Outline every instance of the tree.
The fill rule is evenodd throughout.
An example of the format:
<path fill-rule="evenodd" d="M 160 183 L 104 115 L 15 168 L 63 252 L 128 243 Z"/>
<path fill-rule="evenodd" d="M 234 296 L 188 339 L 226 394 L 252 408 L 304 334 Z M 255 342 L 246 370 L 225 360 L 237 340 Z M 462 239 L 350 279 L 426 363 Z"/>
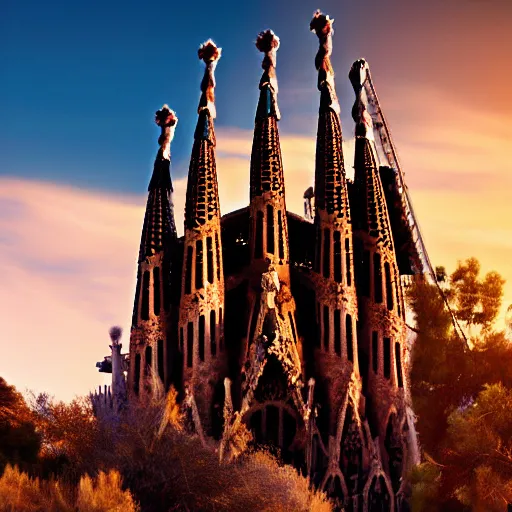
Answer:
<path fill-rule="evenodd" d="M 23 467 L 36 461 L 40 446 L 40 437 L 36 431 L 31 412 L 20 393 L 17 392 L 14 386 L 9 386 L 4 379 L 0 377 L 0 475 L 7 463 L 17 464 Z"/>
<path fill-rule="evenodd" d="M 512 389 L 507 389 L 502 384 L 485 385 L 485 390 L 480 392 L 474 404 L 463 410 L 456 410 L 449 417 L 450 458 L 452 471 L 457 471 L 457 480 L 461 483 L 456 490 L 456 494 L 461 502 L 471 504 L 474 510 L 500 512 L 506 510 L 507 504 L 512 504 Z"/>

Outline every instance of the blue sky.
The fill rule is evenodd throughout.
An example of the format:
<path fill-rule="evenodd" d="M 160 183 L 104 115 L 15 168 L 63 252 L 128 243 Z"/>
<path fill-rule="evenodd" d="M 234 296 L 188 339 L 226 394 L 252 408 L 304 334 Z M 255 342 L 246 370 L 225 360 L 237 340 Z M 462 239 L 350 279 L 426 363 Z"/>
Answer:
<path fill-rule="evenodd" d="M 313 11 L 319 6 L 335 20 L 334 56 L 344 129 L 351 133 L 350 107 L 354 96 L 346 76 L 351 63 L 360 56 L 366 56 L 382 91 L 392 90 L 397 83 L 448 84 L 458 75 L 463 81 L 475 52 L 473 46 L 481 49 L 489 32 L 485 22 L 496 24 L 512 11 L 503 0 L 492 0 L 484 5 L 476 0 L 416 2 L 370 0 L 363 2 L 336 0 L 319 2 L 307 0 L 242 2 L 229 1 L 184 3 L 156 1 L 3 1 L 0 19 L 0 66 L 4 74 L 0 84 L 1 148 L 0 173 L 125 192 L 144 191 L 157 143 L 152 114 L 165 102 L 177 111 L 180 121 L 173 147 L 175 175 L 184 175 L 190 151 L 202 68 L 195 54 L 199 44 L 211 36 L 224 50 L 217 71 L 218 126 L 252 128 L 261 58 L 253 43 L 259 31 L 271 27 L 281 38 L 278 65 L 283 132 L 313 135 L 316 129 L 314 119 L 318 107 L 313 60 L 318 45 L 308 26 Z M 472 26 L 479 16 L 484 33 Z M 484 57 L 478 67 L 485 73 L 493 71 L 483 69 Z M 436 47 L 447 49 L 444 55 Z"/>

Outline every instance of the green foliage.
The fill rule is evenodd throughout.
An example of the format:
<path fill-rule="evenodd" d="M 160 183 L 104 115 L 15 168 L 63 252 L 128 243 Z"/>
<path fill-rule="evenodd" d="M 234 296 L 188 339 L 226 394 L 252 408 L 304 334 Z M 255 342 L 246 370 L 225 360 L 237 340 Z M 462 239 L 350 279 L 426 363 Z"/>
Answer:
<path fill-rule="evenodd" d="M 483 279 L 479 279 L 480 265 L 476 259 L 469 259 L 458 267 L 450 277 L 446 295 L 459 320 L 468 328 L 477 328 L 479 333 L 471 339 L 471 348 L 467 346 L 454 332 L 450 316 L 436 286 L 419 281 L 410 290 L 409 301 L 415 313 L 418 334 L 412 353 L 411 386 L 414 409 L 418 417 L 417 429 L 424 453 L 429 461 L 417 468 L 413 474 L 413 510 L 464 510 L 465 506 L 477 510 L 506 510 L 506 500 L 512 501 L 512 496 L 508 496 L 512 466 L 511 452 L 512 420 L 510 395 L 512 388 L 512 345 L 506 338 L 504 332 L 493 331 L 493 324 L 500 309 L 504 280 L 495 272 L 489 272 Z"/>
<path fill-rule="evenodd" d="M 475 510 L 498 511 L 504 510 L 507 503 L 512 503 L 512 391 L 499 384 L 485 386 L 484 390 L 479 394 L 474 404 L 463 410 L 454 411 L 449 418 L 449 436 L 451 444 L 450 458 L 455 469 L 460 475 L 460 480 L 463 484 L 456 491 L 462 501 L 469 501 L 476 506 Z"/>

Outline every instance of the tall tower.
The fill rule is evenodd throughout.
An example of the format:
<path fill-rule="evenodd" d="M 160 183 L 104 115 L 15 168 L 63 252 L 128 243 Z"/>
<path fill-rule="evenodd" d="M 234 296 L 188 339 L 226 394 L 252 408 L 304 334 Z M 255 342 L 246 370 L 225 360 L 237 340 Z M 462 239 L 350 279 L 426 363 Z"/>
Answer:
<path fill-rule="evenodd" d="M 168 362 L 168 353 L 171 349 L 169 343 L 171 258 L 177 239 L 172 200 L 173 189 L 170 173 L 170 146 L 178 119 L 174 112 L 165 104 L 156 114 L 155 121 L 161 129 L 160 146 L 155 160 L 153 173 L 148 189 L 149 194 L 147 202 L 138 261 L 137 281 L 130 339 L 130 365 L 128 383 L 130 396 L 146 396 L 151 393 L 152 374 L 158 376 L 165 388 L 171 377 Z"/>
<path fill-rule="evenodd" d="M 203 426 L 208 433 L 214 428 L 216 419 L 213 411 L 218 410 L 220 415 L 220 407 L 215 408 L 214 402 L 221 401 L 221 397 L 215 397 L 218 388 L 221 393 L 226 361 L 223 339 L 224 281 L 218 188 L 215 154 L 215 137 L 213 120 L 216 116 L 214 101 L 215 78 L 214 71 L 222 51 L 210 40 L 201 46 L 198 52 L 200 58 L 207 65 L 201 85 L 202 93 L 198 109 L 198 117 L 190 163 L 186 194 L 183 275 L 179 320 L 179 331 L 180 347 L 183 354 L 183 374 L 185 386 L 195 398 Z"/>
<path fill-rule="evenodd" d="M 377 442 L 382 467 L 389 477 L 392 487 L 389 491 L 391 495 L 400 495 L 403 491 L 405 465 L 403 461 L 407 450 L 406 442 L 408 426 L 406 414 L 408 402 L 407 384 L 403 367 L 405 344 L 405 329 L 403 299 L 386 202 L 377 164 L 372 122 L 368 112 L 363 90 L 367 66 L 365 60 L 358 60 L 351 69 L 349 77 L 356 93 L 356 100 L 352 112 L 356 125 L 354 193 L 352 206 L 356 263 L 356 271 L 360 324 L 359 339 L 362 364 L 363 388 L 367 397 L 366 408 L 372 436 Z"/>
<path fill-rule="evenodd" d="M 318 123 L 315 172 L 315 212 L 316 244 L 314 268 L 312 279 L 315 290 L 319 331 L 316 341 L 315 354 L 315 375 L 318 380 L 316 389 L 321 407 L 318 426 L 323 430 L 329 460 L 322 486 L 332 491 L 339 486 L 347 504 L 350 497 L 362 493 L 363 447 L 362 429 L 359 410 L 361 388 L 358 365 L 357 322 L 358 314 L 352 255 L 352 230 L 349 203 L 342 148 L 342 134 L 339 114 L 340 109 L 335 90 L 334 74 L 330 59 L 332 51 L 333 20 L 317 11 L 309 28 L 318 35 L 320 46 L 314 63 L 318 71 L 318 88 L 320 92 L 320 103 Z"/>
<path fill-rule="evenodd" d="M 279 39 L 270 29 L 259 34 L 256 43 L 258 50 L 265 54 L 262 64 L 263 72 L 259 85 L 260 93 L 256 114 L 250 169 L 250 237 L 249 241 L 250 255 L 250 267 L 253 278 L 253 290 L 260 291 L 261 275 L 269 270 L 269 265 L 274 267 L 278 277 L 280 293 L 277 298 L 287 331 L 301 353 L 295 322 L 295 304 L 290 291 L 290 278 L 288 228 L 285 197 L 285 187 L 279 133 L 277 124 L 280 116 L 277 100 L 278 87 L 276 73 L 276 54 L 280 43 Z M 251 317 L 248 344 L 251 345 L 259 334 L 257 327 L 260 300 L 259 293 L 253 293 L 250 300 L 251 306 Z"/>

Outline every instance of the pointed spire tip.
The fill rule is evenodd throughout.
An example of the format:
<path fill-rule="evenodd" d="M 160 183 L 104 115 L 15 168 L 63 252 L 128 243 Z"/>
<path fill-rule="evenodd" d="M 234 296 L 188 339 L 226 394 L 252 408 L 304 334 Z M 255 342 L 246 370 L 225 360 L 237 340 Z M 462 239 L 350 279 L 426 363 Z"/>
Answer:
<path fill-rule="evenodd" d="M 218 48 L 216 44 L 214 43 L 212 39 L 208 39 L 207 41 L 202 44 L 198 50 L 198 56 L 200 60 L 202 60 L 207 64 L 210 62 L 216 61 L 221 58 L 222 48 Z"/>

